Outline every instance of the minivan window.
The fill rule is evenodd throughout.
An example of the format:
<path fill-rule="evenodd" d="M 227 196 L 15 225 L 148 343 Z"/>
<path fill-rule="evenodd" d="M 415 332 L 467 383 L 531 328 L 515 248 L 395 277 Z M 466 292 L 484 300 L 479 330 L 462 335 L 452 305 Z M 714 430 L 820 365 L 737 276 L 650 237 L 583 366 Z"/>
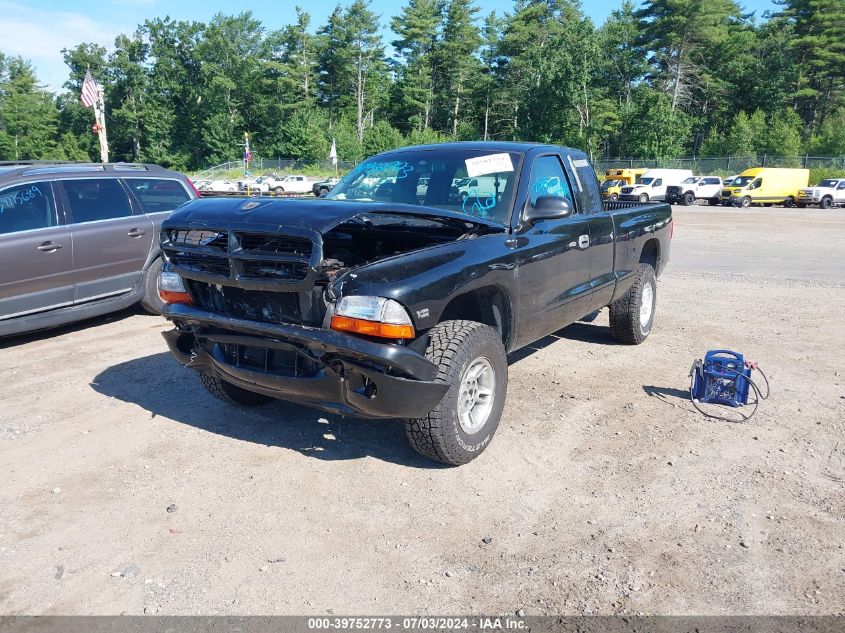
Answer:
<path fill-rule="evenodd" d="M 128 196 L 117 179 L 81 179 L 62 181 L 69 203 L 74 223 L 98 221 L 130 216 L 132 211 Z"/>
<path fill-rule="evenodd" d="M 125 182 L 138 198 L 145 213 L 152 213 L 172 211 L 177 207 L 190 199 L 182 184 L 175 180 L 136 178 L 127 178 Z M 261 182 L 263 178 L 259 178 L 256 182 Z"/>
<path fill-rule="evenodd" d="M 57 225 L 55 207 L 51 184 L 47 182 L 37 182 L 9 187 L 0 191 L 0 234 L 5 234 L 51 227 Z"/>

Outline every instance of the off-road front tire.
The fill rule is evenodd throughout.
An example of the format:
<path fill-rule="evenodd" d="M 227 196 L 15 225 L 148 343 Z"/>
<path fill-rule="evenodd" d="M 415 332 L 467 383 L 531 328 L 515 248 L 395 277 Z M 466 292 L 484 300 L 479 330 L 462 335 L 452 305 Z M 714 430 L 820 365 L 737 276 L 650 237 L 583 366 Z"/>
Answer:
<path fill-rule="evenodd" d="M 831 197 L 825 196 L 827 197 L 822 198 L 822 199 L 819 205 L 821 209 L 830 209 L 832 206 L 833 202 Z"/>
<path fill-rule="evenodd" d="M 255 406 L 259 406 L 275 400 L 268 396 L 250 391 L 237 386 L 223 380 L 212 374 L 204 372 L 199 372 L 200 379 L 207 390 L 215 397 L 227 403 L 250 407 Z"/>
<path fill-rule="evenodd" d="M 609 314 L 611 336 L 615 341 L 627 344 L 640 344 L 648 337 L 653 325 L 657 296 L 657 287 L 654 268 L 649 264 L 640 264 L 634 276 L 634 282 L 632 286 L 625 294 L 610 305 Z"/>
<path fill-rule="evenodd" d="M 148 312 L 152 314 L 161 314 L 164 304 L 159 295 L 158 290 L 158 279 L 162 270 L 162 261 L 160 257 L 154 260 L 147 269 L 144 278 L 144 295 L 140 302 L 142 307 Z"/>
<path fill-rule="evenodd" d="M 406 420 L 405 426 L 407 436 L 413 448 L 425 457 L 454 466 L 465 464 L 479 456 L 488 446 L 499 424 L 504 404 L 508 379 L 508 368 L 505 350 L 499 335 L 494 328 L 474 321 L 454 320 L 440 323 L 429 331 L 425 357 L 439 367 L 436 380 L 451 385 L 439 404 L 425 417 Z M 466 406 L 489 390 L 489 399 L 476 400 L 484 407 L 482 411 Z M 473 380 L 473 376 L 480 368 L 484 371 Z M 486 416 L 467 414 L 473 412 L 480 413 L 486 411 Z"/>
<path fill-rule="evenodd" d="M 688 193 L 683 196 L 682 202 L 684 206 L 690 206 L 694 204 L 695 200 L 695 196 L 691 193 Z"/>

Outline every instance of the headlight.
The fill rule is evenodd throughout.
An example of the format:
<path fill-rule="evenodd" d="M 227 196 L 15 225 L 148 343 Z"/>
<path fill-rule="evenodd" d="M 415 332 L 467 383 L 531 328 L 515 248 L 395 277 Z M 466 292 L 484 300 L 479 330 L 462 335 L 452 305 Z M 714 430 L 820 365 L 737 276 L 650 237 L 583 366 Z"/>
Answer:
<path fill-rule="evenodd" d="M 165 270 L 160 273 L 157 284 L 159 296 L 164 303 L 179 303 L 188 304 L 193 303 L 192 297 L 185 288 L 182 278 L 175 272 Z"/>
<path fill-rule="evenodd" d="M 331 328 L 335 330 L 390 339 L 411 339 L 415 337 L 415 333 L 412 320 L 403 306 L 394 300 L 379 297 L 359 296 L 349 296 L 341 299 L 336 308 L 331 321 Z"/>

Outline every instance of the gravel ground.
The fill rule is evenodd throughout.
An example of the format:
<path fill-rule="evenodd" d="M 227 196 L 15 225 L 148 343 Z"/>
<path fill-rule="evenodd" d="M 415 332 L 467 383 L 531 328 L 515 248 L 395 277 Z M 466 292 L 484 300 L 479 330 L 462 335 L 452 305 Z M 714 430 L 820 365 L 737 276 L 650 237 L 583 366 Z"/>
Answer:
<path fill-rule="evenodd" d="M 672 263 L 660 282 L 656 326 L 649 340 L 639 348 L 611 344 L 605 312 L 593 324 L 576 324 L 512 356 L 509 394 L 499 434 L 481 458 L 460 469 L 438 468 L 409 449 L 400 423 L 345 420 L 279 402 L 253 411 L 224 405 L 207 396 L 195 375 L 170 359 L 160 335 L 167 322 L 132 310 L 57 331 L 0 341 L 2 408 L 0 412 L 0 614 L 313 614 L 480 613 L 815 614 L 845 613 L 845 344 L 843 340 L 845 211 L 732 210 L 698 207 L 677 209 Z M 691 359 L 720 346 L 740 350 L 767 369 L 774 392 L 748 424 L 704 419 L 685 397 Z"/>

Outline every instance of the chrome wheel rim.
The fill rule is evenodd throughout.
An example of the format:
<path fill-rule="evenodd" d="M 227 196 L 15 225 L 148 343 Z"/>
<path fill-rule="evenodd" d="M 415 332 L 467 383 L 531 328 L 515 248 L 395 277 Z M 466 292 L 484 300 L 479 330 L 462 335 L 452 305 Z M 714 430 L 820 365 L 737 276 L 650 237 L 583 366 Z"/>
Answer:
<path fill-rule="evenodd" d="M 642 298 L 640 312 L 640 323 L 642 328 L 646 328 L 649 323 L 653 309 L 654 299 L 654 289 L 652 283 L 648 283 L 643 289 L 642 294 Z"/>
<path fill-rule="evenodd" d="M 458 397 L 458 416 L 460 425 L 463 431 L 470 435 L 476 433 L 483 428 L 489 417 L 493 407 L 495 383 L 495 372 L 489 360 L 483 356 L 474 360 L 466 369 L 461 379 Z"/>

